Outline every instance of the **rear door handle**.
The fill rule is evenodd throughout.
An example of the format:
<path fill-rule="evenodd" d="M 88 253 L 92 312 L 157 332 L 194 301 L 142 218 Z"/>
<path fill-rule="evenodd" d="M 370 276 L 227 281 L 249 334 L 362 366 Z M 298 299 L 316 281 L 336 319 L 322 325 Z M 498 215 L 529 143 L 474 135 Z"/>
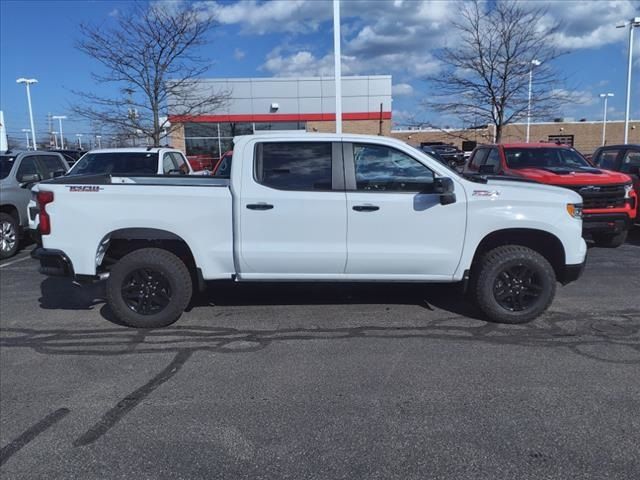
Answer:
<path fill-rule="evenodd" d="M 352 207 L 354 211 L 363 212 L 370 212 L 379 210 L 380 206 L 370 205 L 357 205 Z"/>
<path fill-rule="evenodd" d="M 246 207 L 247 209 L 256 210 L 268 210 L 273 209 L 273 205 L 265 203 L 258 203 L 256 204 L 247 204 Z"/>

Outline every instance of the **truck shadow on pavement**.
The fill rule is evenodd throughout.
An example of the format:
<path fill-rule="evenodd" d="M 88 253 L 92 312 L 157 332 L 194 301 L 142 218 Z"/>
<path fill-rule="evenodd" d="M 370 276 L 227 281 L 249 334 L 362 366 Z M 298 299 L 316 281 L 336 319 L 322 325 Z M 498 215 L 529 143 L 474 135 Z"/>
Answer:
<path fill-rule="evenodd" d="M 341 326 L 294 326 L 286 328 L 237 328 L 223 324 L 234 321 L 229 313 L 212 311 L 211 325 L 199 326 L 178 324 L 161 329 L 134 329 L 117 326 L 101 328 L 8 328 L 0 330 L 0 349 L 27 348 L 44 355 L 89 356 L 120 356 L 146 354 L 173 354 L 173 358 L 162 370 L 143 385 L 121 399 L 73 442 L 73 447 L 83 447 L 96 442 L 155 390 L 175 376 L 195 353 L 248 354 L 259 351 L 279 342 L 317 341 L 380 340 L 396 341 L 404 339 L 446 340 L 458 342 L 479 342 L 499 346 L 564 349 L 596 361 L 625 365 L 640 365 L 640 319 L 635 311 L 621 311 L 587 315 L 577 319 L 575 313 L 552 311 L 534 322 L 524 325 L 499 325 L 459 316 L 456 309 L 443 308 L 455 314 L 443 318 L 429 319 L 427 314 L 424 321 L 409 320 L 400 322 L 396 319 L 388 325 L 365 324 L 347 325 L 354 321 L 346 318 Z M 417 304 L 415 287 L 396 291 L 385 286 L 376 286 L 383 290 L 338 287 L 340 292 L 312 286 L 308 292 L 298 284 L 299 291 L 287 290 L 288 304 L 305 304 L 344 303 L 360 303 L 364 300 L 377 304 Z M 46 309 L 92 309 L 102 302 L 99 285 L 92 286 L 78 295 L 70 283 L 59 279 L 46 279 L 42 286 L 41 306 Z M 257 288 L 248 285 L 229 293 L 218 286 L 217 292 L 207 292 L 206 298 L 218 299 L 217 305 L 223 305 L 222 298 L 230 305 L 246 305 L 283 304 L 281 285 L 273 290 L 262 285 Z M 0 465 L 54 423 L 48 417 L 62 418 L 69 410 L 63 407 L 30 428 L 0 451 Z M 459 296 L 455 291 L 436 289 L 426 296 L 440 308 Z M 110 321 L 114 320 L 107 306 L 103 306 L 99 312 Z M 210 305 L 212 301 L 199 298 L 200 304 Z M 420 287 L 421 299 L 425 296 L 424 287 Z M 432 308 L 429 303 L 423 303 L 426 308 Z"/>
<path fill-rule="evenodd" d="M 16 347 L 29 348 L 46 355 L 93 355 L 100 356 L 178 352 L 250 353 L 263 349 L 276 342 L 344 340 L 354 338 L 391 340 L 409 338 L 480 342 L 489 344 L 547 348 L 566 348 L 576 354 L 600 361 L 622 364 L 640 364 L 640 317 L 635 309 L 585 313 L 550 311 L 535 321 L 525 325 L 507 325 L 484 322 L 469 304 L 461 300 L 460 292 L 450 286 L 390 285 L 260 284 L 227 284 L 210 285 L 208 291 L 196 297 L 191 308 L 207 306 L 320 305 L 379 304 L 388 310 L 394 305 L 418 305 L 430 311 L 445 310 L 433 316 L 426 310 L 424 319 L 402 321 L 380 318 L 364 323 L 345 317 L 343 322 L 329 316 L 323 325 L 311 325 L 302 318 L 286 328 L 269 328 L 270 324 L 279 325 L 279 321 L 267 322 L 256 314 L 256 325 L 268 325 L 263 328 L 235 328 L 234 312 L 228 308 L 217 310 L 213 307 L 206 326 L 188 325 L 190 315 L 186 315 L 174 325 L 160 329 L 134 329 L 120 326 L 107 305 L 102 305 L 98 312 L 113 325 L 104 328 L 48 329 L 10 328 L 1 330 L 0 347 L 7 348 Z M 41 307 L 45 309 L 91 310 L 103 303 L 103 287 L 98 284 L 79 290 L 65 279 L 48 278 L 42 282 Z"/>

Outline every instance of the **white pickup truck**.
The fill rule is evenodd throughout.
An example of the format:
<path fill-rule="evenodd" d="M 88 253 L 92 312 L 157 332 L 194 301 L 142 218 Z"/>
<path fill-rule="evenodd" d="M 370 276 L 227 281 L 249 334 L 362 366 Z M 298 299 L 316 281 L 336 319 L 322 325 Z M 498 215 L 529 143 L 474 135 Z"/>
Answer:
<path fill-rule="evenodd" d="M 398 140 L 377 136 L 286 133 L 236 137 L 229 179 L 186 176 L 88 176 L 64 177 L 41 183 L 36 187 L 43 247 L 34 251 L 44 274 L 73 276 L 77 282 L 106 279 L 107 303 L 121 322 L 134 327 L 161 327 L 175 322 L 190 302 L 194 288 L 202 288 L 205 280 L 226 279 L 241 282 L 273 281 L 462 282 L 488 319 L 517 324 L 532 320 L 545 311 L 554 298 L 556 285 L 577 279 L 583 270 L 587 247 L 582 237 L 581 196 L 569 190 L 506 178 L 465 178 L 431 157 Z"/>

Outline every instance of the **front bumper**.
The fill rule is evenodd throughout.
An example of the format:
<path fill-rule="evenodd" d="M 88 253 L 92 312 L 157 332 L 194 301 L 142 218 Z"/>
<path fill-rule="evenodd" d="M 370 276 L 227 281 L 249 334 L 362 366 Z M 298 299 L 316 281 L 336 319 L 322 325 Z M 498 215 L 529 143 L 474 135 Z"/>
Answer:
<path fill-rule="evenodd" d="M 583 216 L 583 233 L 606 233 L 617 234 L 627 230 L 630 228 L 630 218 L 626 213 L 612 214 L 593 214 L 585 213 Z"/>
<path fill-rule="evenodd" d="M 72 262 L 64 252 L 60 250 L 41 248 L 36 248 L 31 252 L 31 257 L 40 261 L 40 273 L 50 276 L 56 276 L 73 277 L 75 276 Z"/>
<path fill-rule="evenodd" d="M 585 259 L 582 263 L 578 264 L 565 265 L 561 272 L 560 271 L 557 280 L 563 285 L 567 285 L 567 284 L 577 280 L 583 274 L 586 264 L 587 259 L 585 255 Z"/>

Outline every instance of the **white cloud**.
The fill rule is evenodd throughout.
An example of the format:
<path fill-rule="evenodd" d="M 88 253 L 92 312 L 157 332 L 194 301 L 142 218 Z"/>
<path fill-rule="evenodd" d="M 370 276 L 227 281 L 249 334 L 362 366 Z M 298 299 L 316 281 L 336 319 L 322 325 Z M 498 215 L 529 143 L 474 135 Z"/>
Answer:
<path fill-rule="evenodd" d="M 235 59 L 239 61 L 243 59 L 246 55 L 246 54 L 243 50 L 239 48 L 235 48 L 234 51 L 233 55 Z"/>
<path fill-rule="evenodd" d="M 241 0 L 235 3 L 224 3 L 217 1 L 204 1 L 194 4 L 194 8 L 211 13 L 221 24 L 241 24 L 243 34 L 264 34 L 274 32 L 283 32 L 306 33 L 317 30 L 321 22 L 331 18 L 331 4 L 325 1 L 295 0 L 273 0 L 265 2 L 259 2 L 255 0 Z"/>
<path fill-rule="evenodd" d="M 413 95 L 414 91 L 413 87 L 409 84 L 405 83 L 399 83 L 401 84 L 396 84 L 392 86 L 392 94 L 395 96 L 409 96 Z"/>
<path fill-rule="evenodd" d="M 116 8 L 115 8 L 109 12 L 108 15 L 110 17 L 117 17 L 119 14 L 120 13 L 118 9 Z"/>
<path fill-rule="evenodd" d="M 544 2 L 548 11 L 547 18 L 550 23 L 557 22 L 560 30 L 550 38 L 558 47 L 572 50 L 576 49 L 595 48 L 622 41 L 625 36 L 625 30 L 616 28 L 616 23 L 632 17 L 640 12 L 640 2 L 636 0 L 590 1 L 580 1 L 566 0 L 561 2 L 557 1 Z M 531 5 L 538 6 L 539 4 L 532 2 Z"/>

